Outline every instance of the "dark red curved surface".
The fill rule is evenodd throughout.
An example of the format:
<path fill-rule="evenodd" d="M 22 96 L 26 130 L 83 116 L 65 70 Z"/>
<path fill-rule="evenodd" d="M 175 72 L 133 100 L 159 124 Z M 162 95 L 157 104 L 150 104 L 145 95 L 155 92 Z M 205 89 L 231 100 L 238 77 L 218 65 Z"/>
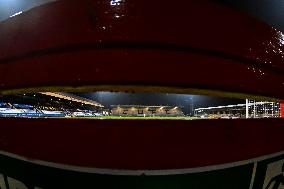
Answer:
<path fill-rule="evenodd" d="M 128 0 L 118 6 L 111 6 L 109 1 L 89 1 L 61 0 L 34 9 L 0 23 L 0 90 L 47 86 L 119 85 L 132 85 L 178 87 L 220 90 L 224 91 L 266 96 L 284 99 L 284 75 L 283 34 L 261 22 L 230 9 L 207 1 L 185 0 L 172 1 Z M 139 169 L 163 169 L 196 167 L 245 160 L 284 150 L 283 135 L 284 121 L 279 119 L 251 120 L 226 120 L 180 121 L 158 120 L 154 121 L 131 120 L 33 119 L 0 118 L 0 150 L 39 160 L 75 165 L 106 168 Z"/>
<path fill-rule="evenodd" d="M 284 98 L 283 34 L 263 23 L 228 8 L 206 1 L 181 0 L 175 1 L 164 1 L 126 0 L 117 5 L 110 5 L 110 1 L 97 0 L 93 1 L 66 1 L 63 0 L 35 8 L 0 24 L 0 51 L 1 89 L 61 85 L 121 84 L 179 86 L 247 93 L 280 98 Z"/>
<path fill-rule="evenodd" d="M 282 97 L 282 75 L 267 71 L 265 76 L 255 73 L 247 66 L 234 61 L 203 55 L 198 55 L 190 53 L 165 51 L 159 50 L 127 50 L 127 54 L 122 50 L 116 50 L 102 50 L 65 53 L 33 58 L 32 61 L 28 60 L 18 61 L 15 65 L 9 64 L 0 65 L 1 80 L 6 84 L 14 88 L 21 87 L 58 85 L 59 86 L 64 85 L 77 87 L 83 85 L 130 85 L 157 86 L 195 88 L 219 90 L 234 92 L 241 92 L 274 97 Z M 252 74 L 258 74 L 254 78 Z"/>
<path fill-rule="evenodd" d="M 1 138 L 0 147 L 1 151 L 6 151 L 30 158 L 45 161 L 65 164 L 101 168 L 126 169 L 134 170 L 139 169 L 146 170 L 188 168 L 227 163 L 245 160 L 277 152 L 284 150 L 283 135 L 284 129 L 283 120 L 277 119 L 251 120 L 207 120 L 185 121 L 163 120 L 103 120 L 69 119 L 17 119 L 0 119 Z"/>

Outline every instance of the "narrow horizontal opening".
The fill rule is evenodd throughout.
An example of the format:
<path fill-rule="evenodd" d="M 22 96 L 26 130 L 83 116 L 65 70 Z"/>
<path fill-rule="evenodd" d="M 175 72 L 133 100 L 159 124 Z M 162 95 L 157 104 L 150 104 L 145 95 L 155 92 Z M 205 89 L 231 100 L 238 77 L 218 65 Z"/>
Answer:
<path fill-rule="evenodd" d="M 161 93 L 145 92 L 120 92 L 99 91 L 95 92 L 80 92 L 74 93 L 67 92 L 41 92 L 0 95 L 0 117 L 14 117 L 37 118 L 61 118 L 72 119 L 76 118 L 87 119 L 172 119 L 185 120 L 208 119 L 221 119 L 272 118 L 280 118 L 284 116 L 284 104 L 277 100 L 237 98 L 190 94 Z"/>

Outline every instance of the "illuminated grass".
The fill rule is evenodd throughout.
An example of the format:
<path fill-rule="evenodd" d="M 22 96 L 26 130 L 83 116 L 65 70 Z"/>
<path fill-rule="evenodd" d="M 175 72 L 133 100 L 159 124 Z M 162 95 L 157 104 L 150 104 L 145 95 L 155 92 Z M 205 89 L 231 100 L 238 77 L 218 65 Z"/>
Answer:
<path fill-rule="evenodd" d="M 88 118 L 91 119 L 117 119 L 134 120 L 190 120 L 199 119 L 196 117 L 161 117 L 157 116 L 153 117 L 143 117 L 127 116 L 100 116 L 98 117 L 86 117 L 88 120 Z"/>

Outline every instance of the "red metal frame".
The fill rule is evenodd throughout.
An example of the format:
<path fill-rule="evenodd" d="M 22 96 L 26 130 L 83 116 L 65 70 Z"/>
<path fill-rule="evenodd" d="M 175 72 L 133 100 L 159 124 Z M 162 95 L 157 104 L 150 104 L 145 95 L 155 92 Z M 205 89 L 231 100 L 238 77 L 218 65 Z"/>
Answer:
<path fill-rule="evenodd" d="M 206 1 L 185 0 L 171 1 L 128 0 L 114 6 L 104 0 L 91 1 L 60 0 L 34 9 L 0 23 L 0 90 L 49 86 L 125 85 L 176 87 L 216 90 L 273 97 L 284 99 L 284 82 L 283 36 L 280 32 L 261 22 L 228 8 Z M 90 120 L 32 119 L 0 118 L 0 149 L 31 158 L 73 165 L 130 169 L 150 169 L 183 168 L 210 165 L 243 160 L 284 150 L 282 139 L 284 121 L 276 119 L 258 120 L 213 120 L 188 122 L 163 120 L 151 121 Z"/>
<path fill-rule="evenodd" d="M 73 119 L 8 119 L 0 119 L 1 131 L 1 138 L 0 149 L 5 151 L 34 159 L 50 162 L 88 167 L 139 170 L 164 169 L 174 169 L 198 167 L 241 161 L 277 152 L 284 150 L 283 135 L 284 129 L 283 124 L 283 120 L 279 119 L 249 120 L 208 120 L 186 121 L 164 120 L 97 120 Z"/>
<path fill-rule="evenodd" d="M 208 89 L 217 89 L 232 92 L 240 92 L 280 98 L 284 98 L 283 77 L 284 73 L 283 60 L 283 36 L 280 32 L 261 22 L 228 8 L 206 1 L 181 0 L 176 2 L 158 0 L 154 2 L 149 2 L 144 0 L 124 1 L 115 6 L 106 1 L 99 0 L 95 1 L 68 1 L 62 0 L 35 8 L 21 15 L 10 19 L 0 24 L 1 50 L 0 59 L 1 89 L 61 85 L 125 84 L 146 85 L 181 86 Z"/>

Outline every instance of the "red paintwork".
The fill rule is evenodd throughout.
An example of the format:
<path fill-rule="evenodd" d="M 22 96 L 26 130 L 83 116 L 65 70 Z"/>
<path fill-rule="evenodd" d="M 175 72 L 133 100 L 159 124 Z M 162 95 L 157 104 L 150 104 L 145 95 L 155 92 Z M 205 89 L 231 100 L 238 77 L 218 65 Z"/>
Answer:
<path fill-rule="evenodd" d="M 147 85 L 180 86 L 248 93 L 283 98 L 284 94 L 284 73 L 282 36 L 280 32 L 263 23 L 228 8 L 209 2 L 188 0 L 170 1 L 126 0 L 118 6 L 111 6 L 109 1 L 101 0 L 66 1 L 63 0 L 35 8 L 19 16 L 10 19 L 0 24 L 0 76 L 1 89 L 53 85 L 126 84 Z"/>
<path fill-rule="evenodd" d="M 283 118 L 284 118 L 284 104 L 283 100 L 280 104 L 280 117 Z"/>
<path fill-rule="evenodd" d="M 284 129 L 283 120 L 279 119 L 247 120 L 208 120 L 186 121 L 162 120 L 97 120 L 75 119 L 8 119 L 0 119 L 1 131 L 1 138 L 0 149 L 6 151 L 35 159 L 59 163 L 100 168 L 134 169 L 163 169 L 186 168 L 220 164 L 230 162 L 245 160 L 277 152 L 284 149 L 283 136 Z"/>
<path fill-rule="evenodd" d="M 281 33 L 265 24 L 226 7 L 202 0 L 155 1 L 145 0 L 126 0 L 118 6 L 111 6 L 109 1 L 101 0 L 80 0 L 63 0 L 42 6 L 0 23 L 0 90 L 28 87 L 63 85 L 79 86 L 84 85 L 116 84 L 151 85 L 212 89 L 261 95 L 284 99 L 284 80 L 283 37 Z M 86 120 L 32 119 L 0 118 L 0 149 L 31 158 L 67 164 L 108 168 L 141 169 L 187 168 L 244 160 L 284 150 L 283 135 L 283 120 L 242 120 L 172 121 L 158 120 L 154 121 L 132 120 Z"/>

